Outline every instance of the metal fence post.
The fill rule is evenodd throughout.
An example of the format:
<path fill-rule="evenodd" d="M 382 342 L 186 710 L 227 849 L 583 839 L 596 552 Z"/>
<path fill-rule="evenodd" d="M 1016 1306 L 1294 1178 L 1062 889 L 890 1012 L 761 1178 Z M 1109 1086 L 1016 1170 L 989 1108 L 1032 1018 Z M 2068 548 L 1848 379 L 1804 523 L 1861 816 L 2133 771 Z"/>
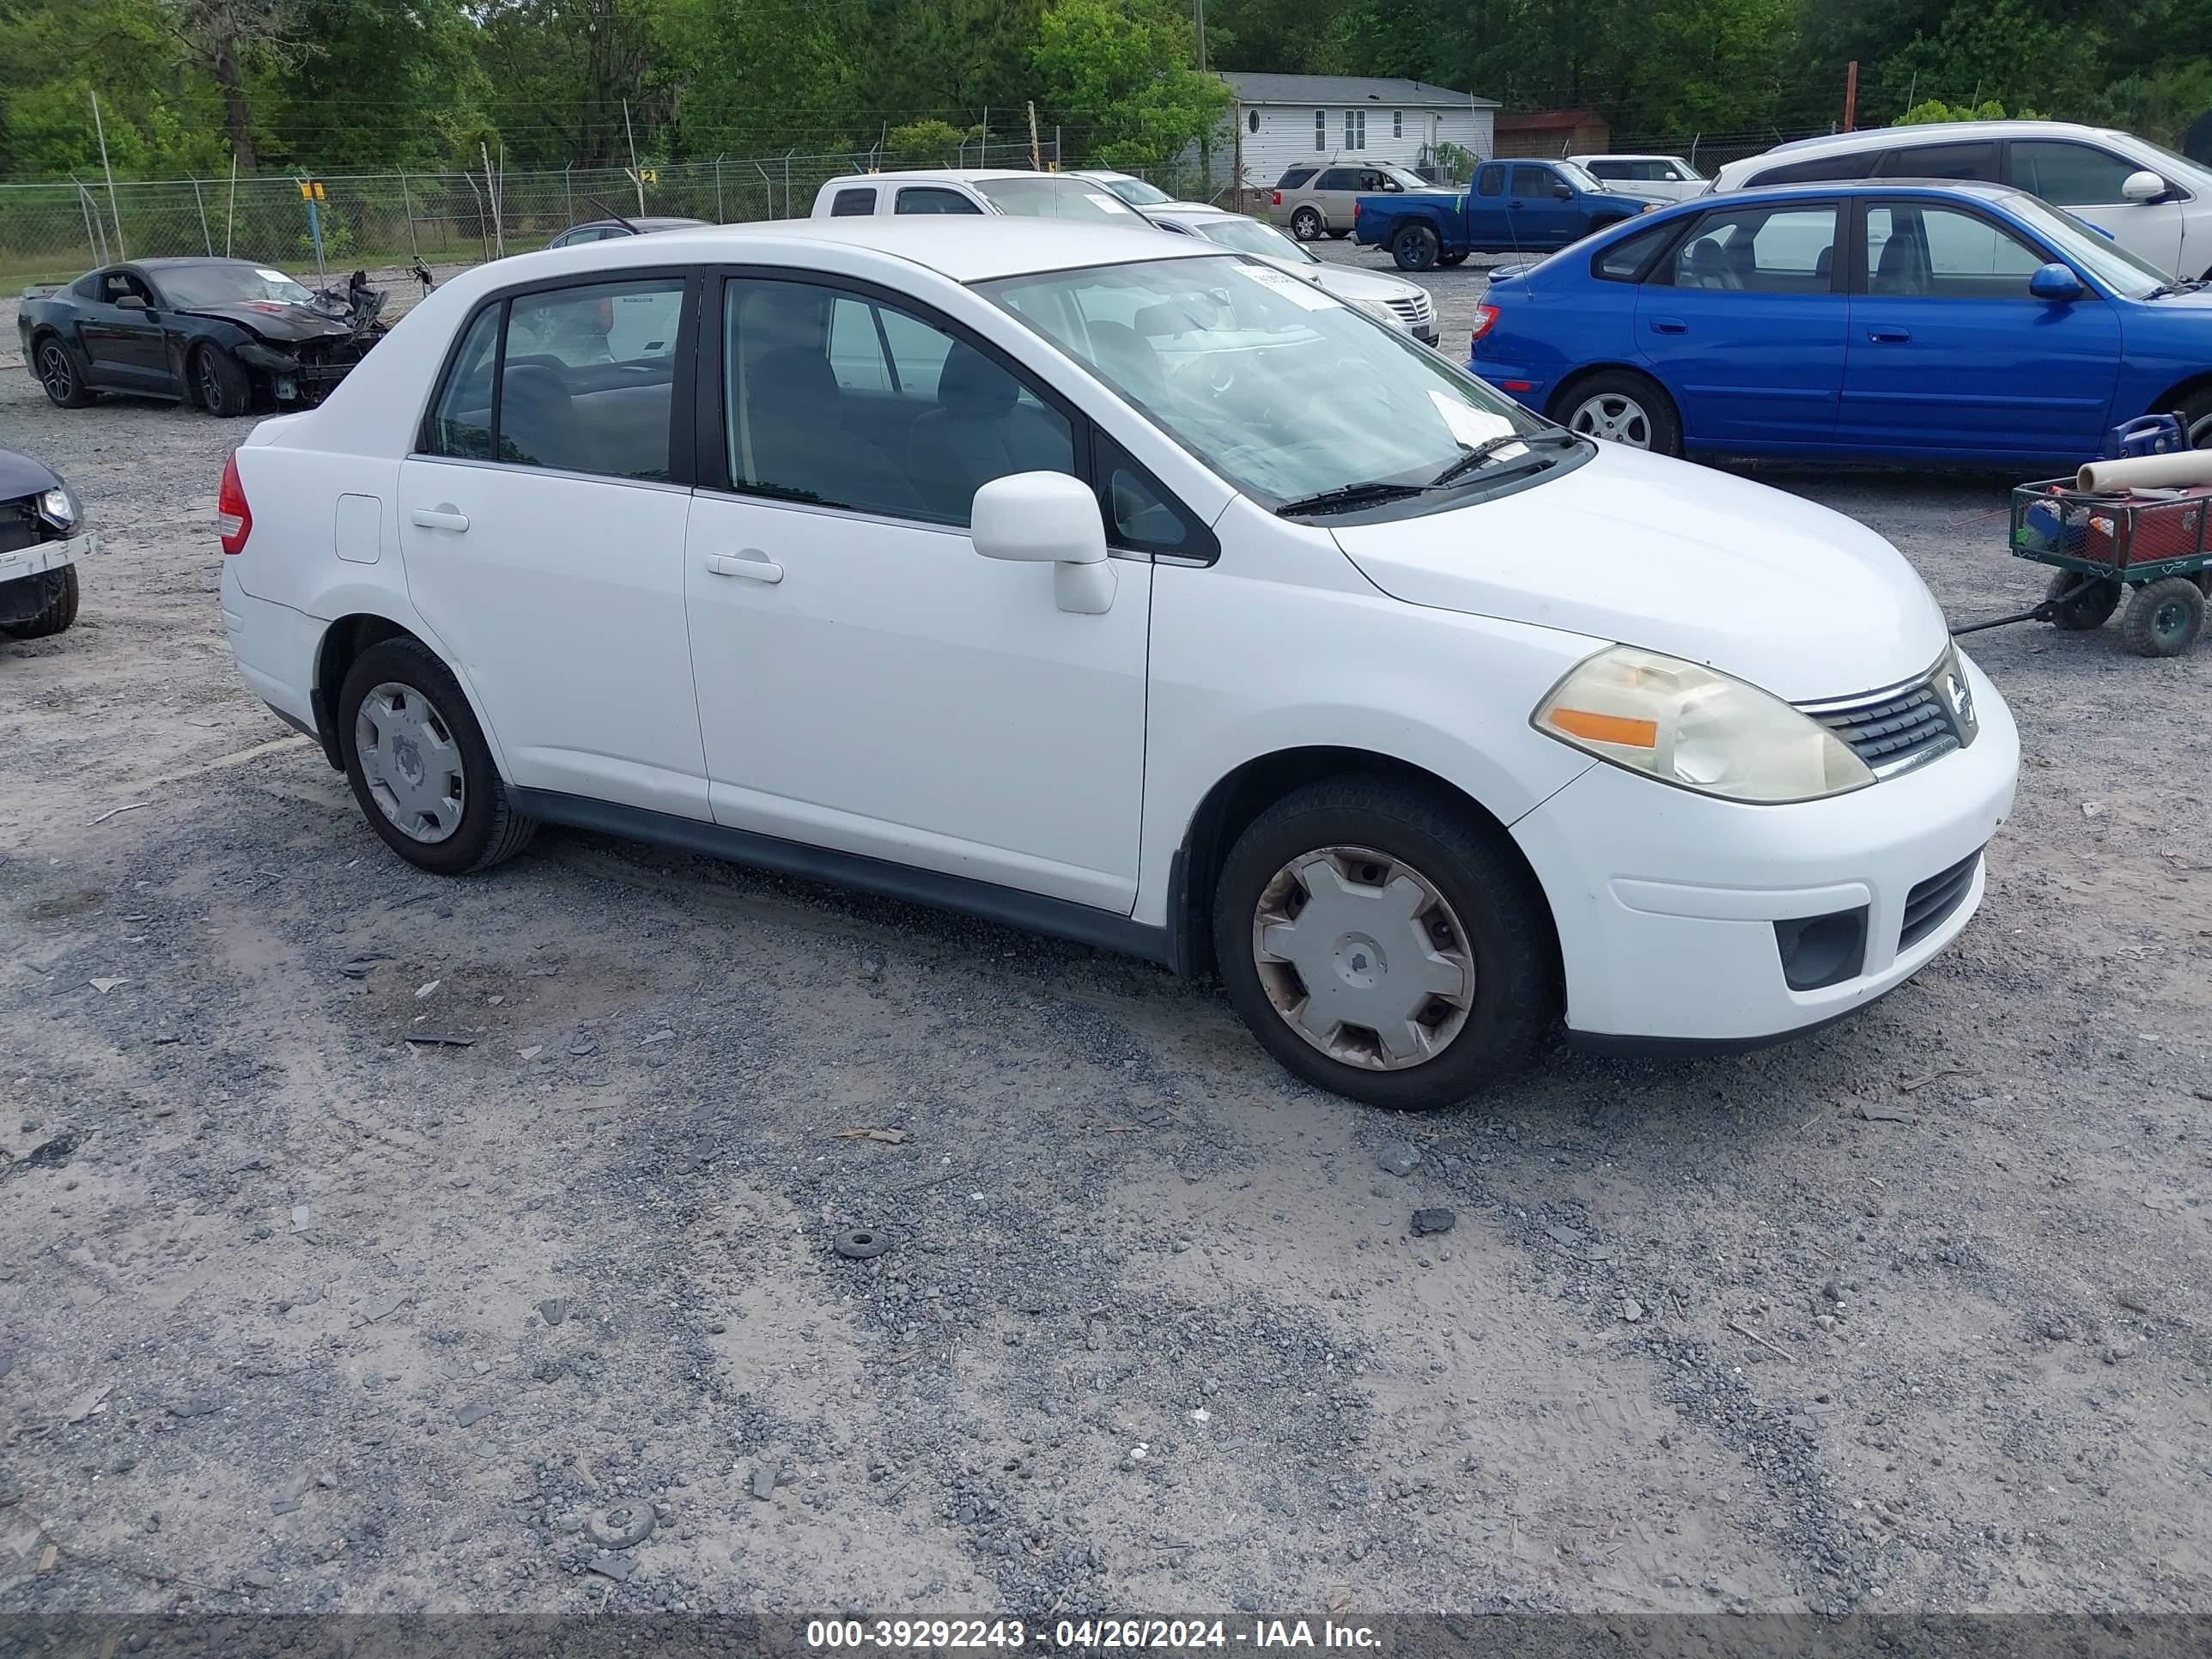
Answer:
<path fill-rule="evenodd" d="M 726 222 L 724 206 L 721 166 L 723 158 L 719 154 L 714 164 L 716 204 L 716 220 L 718 223 Z"/>
<path fill-rule="evenodd" d="M 573 162 L 564 164 L 563 173 L 564 188 L 568 223 L 573 224 L 577 222 L 574 210 L 572 173 Z"/>
<path fill-rule="evenodd" d="M 204 245 L 206 253 L 212 258 L 211 237 L 200 184 L 195 176 L 191 182 L 203 231 Z"/>
<path fill-rule="evenodd" d="M 411 204 L 411 197 L 404 168 L 398 173 L 403 197 L 403 209 L 410 234 L 410 252 L 419 264 L 421 257 Z"/>

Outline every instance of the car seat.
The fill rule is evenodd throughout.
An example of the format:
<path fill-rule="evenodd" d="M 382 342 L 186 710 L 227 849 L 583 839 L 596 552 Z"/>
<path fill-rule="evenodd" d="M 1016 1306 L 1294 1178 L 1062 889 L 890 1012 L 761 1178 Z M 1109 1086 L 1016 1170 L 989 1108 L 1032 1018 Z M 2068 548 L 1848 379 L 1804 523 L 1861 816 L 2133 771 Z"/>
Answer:
<path fill-rule="evenodd" d="M 1073 443 L 1065 424 L 1035 405 L 1020 402 L 1020 388 L 1013 377 L 973 347 L 963 342 L 954 343 L 940 371 L 936 406 L 916 420 L 911 434 L 909 480 L 929 505 L 945 516 L 965 520 L 975 490 L 992 479 L 1030 471 L 1073 471 Z"/>

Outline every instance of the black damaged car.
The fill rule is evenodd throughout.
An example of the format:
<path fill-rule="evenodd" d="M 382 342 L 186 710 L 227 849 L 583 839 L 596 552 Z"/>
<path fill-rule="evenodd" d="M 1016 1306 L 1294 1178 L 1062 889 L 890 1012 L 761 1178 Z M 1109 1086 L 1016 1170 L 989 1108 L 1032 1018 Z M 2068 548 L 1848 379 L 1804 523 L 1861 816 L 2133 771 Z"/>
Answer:
<path fill-rule="evenodd" d="M 150 258 L 100 269 L 53 292 L 26 294 L 18 309 L 24 357 L 55 404 L 75 408 L 106 392 L 180 400 L 225 416 L 273 406 L 319 404 L 384 331 L 378 317 L 385 297 L 358 271 L 349 283 L 314 292 L 279 270 L 243 258 Z"/>
<path fill-rule="evenodd" d="M 30 640 L 65 631 L 76 619 L 80 598 L 76 562 L 94 546 L 82 505 L 64 480 L 39 461 L 13 451 L 0 449 L 0 637 Z"/>

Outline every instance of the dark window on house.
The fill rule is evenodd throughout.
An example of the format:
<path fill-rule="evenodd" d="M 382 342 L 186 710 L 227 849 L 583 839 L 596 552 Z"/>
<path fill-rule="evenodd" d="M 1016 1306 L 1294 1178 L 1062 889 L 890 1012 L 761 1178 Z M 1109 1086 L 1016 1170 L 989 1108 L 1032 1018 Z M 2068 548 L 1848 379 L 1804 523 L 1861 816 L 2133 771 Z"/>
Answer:
<path fill-rule="evenodd" d="M 1258 109 L 1255 108 L 1248 111 L 1247 119 L 1248 131 L 1257 134 L 1260 125 L 1260 119 Z"/>

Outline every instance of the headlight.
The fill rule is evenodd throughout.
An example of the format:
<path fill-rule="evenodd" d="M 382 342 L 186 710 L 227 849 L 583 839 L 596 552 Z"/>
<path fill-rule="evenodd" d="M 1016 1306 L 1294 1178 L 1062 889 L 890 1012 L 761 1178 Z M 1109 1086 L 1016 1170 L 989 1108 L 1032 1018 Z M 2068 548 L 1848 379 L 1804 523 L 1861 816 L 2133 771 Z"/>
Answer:
<path fill-rule="evenodd" d="M 1573 669 L 1534 712 L 1536 729 L 1607 762 L 1696 792 L 1745 802 L 1771 804 L 1808 800 L 1856 790 L 1875 781 L 1869 767 L 1831 732 L 1787 703 L 1741 681 L 1698 665 L 1637 647 L 1619 646 L 1601 652 Z"/>
<path fill-rule="evenodd" d="M 65 483 L 58 483 L 56 486 L 46 490 L 35 498 L 36 510 L 40 517 L 55 529 L 66 532 L 73 530 L 82 520 L 82 507 Z"/>
<path fill-rule="evenodd" d="M 1373 300 L 1354 300 L 1348 302 L 1354 307 L 1400 331 L 1408 331 L 1406 320 L 1385 302 Z"/>

